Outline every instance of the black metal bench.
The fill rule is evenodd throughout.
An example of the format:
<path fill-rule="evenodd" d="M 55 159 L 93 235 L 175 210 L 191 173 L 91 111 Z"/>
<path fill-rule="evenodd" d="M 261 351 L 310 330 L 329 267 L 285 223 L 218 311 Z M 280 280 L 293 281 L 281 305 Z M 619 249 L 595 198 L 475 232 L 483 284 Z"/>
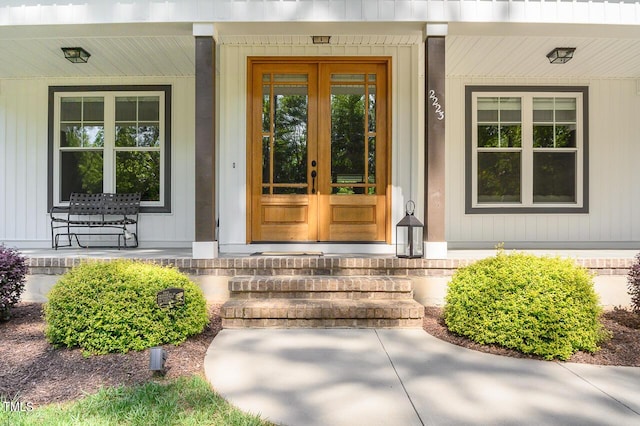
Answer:
<path fill-rule="evenodd" d="M 80 243 L 78 236 L 104 236 L 113 235 L 117 236 L 117 246 L 98 245 L 99 247 L 122 248 L 133 248 L 138 246 L 137 227 L 141 196 L 139 193 L 100 193 L 96 194 L 78 193 L 71 193 L 69 206 L 53 207 L 50 212 L 51 224 L 52 248 L 72 246 L 72 237 L 76 240 L 79 247 L 88 248 L 88 244 L 84 245 Z M 99 231 L 85 232 L 77 232 L 85 228 L 99 228 Z M 66 237 L 68 243 L 63 245 L 59 244 L 60 236 Z"/>

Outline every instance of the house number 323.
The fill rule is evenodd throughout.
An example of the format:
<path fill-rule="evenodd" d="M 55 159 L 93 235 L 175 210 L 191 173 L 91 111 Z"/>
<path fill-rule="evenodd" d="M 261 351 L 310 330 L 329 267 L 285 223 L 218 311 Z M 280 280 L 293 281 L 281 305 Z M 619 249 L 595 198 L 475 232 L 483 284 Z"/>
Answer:
<path fill-rule="evenodd" d="M 435 113 L 437 117 L 438 120 L 443 120 L 445 116 L 445 115 L 444 111 L 439 103 L 439 98 L 435 95 L 435 91 L 432 89 L 433 90 L 429 90 L 429 99 L 432 103 L 432 105 L 435 109 Z"/>

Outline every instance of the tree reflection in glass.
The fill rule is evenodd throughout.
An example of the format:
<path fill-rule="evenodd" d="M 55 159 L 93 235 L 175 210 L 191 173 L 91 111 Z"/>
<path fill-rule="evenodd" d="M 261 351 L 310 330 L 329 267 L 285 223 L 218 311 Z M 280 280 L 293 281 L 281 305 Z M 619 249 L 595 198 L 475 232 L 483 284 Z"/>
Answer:
<path fill-rule="evenodd" d="M 365 153 L 365 85 L 336 86 L 335 84 L 332 88 L 331 101 L 331 165 L 332 183 L 345 184 L 365 184 L 365 162 L 368 158 Z M 365 187 L 344 187 L 334 187 L 334 192 L 341 193 L 363 193 Z"/>
<path fill-rule="evenodd" d="M 263 86 L 263 120 L 263 131 L 267 132 L 263 137 L 263 184 L 273 184 L 273 193 L 282 194 L 294 193 L 301 194 L 307 193 L 307 176 L 308 100 L 306 84 L 275 84 L 271 87 L 267 85 Z M 278 75 L 273 78 L 280 81 L 297 77 L 288 75 Z M 273 90 L 273 94 L 267 96 L 268 90 Z M 273 129 L 269 128 L 272 122 Z"/>

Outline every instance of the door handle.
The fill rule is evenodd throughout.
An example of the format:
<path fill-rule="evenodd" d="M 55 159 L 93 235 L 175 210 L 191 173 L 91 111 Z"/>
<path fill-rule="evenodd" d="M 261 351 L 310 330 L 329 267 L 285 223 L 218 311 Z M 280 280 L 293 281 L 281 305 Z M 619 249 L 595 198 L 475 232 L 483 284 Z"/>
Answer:
<path fill-rule="evenodd" d="M 315 180 L 317 176 L 317 173 L 314 169 L 311 173 L 312 181 L 312 194 L 314 194 L 316 193 L 315 184 Z"/>

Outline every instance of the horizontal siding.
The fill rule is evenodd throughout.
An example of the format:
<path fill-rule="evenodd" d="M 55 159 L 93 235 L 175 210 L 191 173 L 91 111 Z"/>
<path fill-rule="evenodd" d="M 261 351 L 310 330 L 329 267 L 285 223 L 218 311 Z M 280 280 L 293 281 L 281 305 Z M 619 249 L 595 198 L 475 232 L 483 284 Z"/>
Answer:
<path fill-rule="evenodd" d="M 194 176 L 193 172 L 194 150 L 194 78 L 130 79 L 103 78 L 99 79 L 52 79 L 2 80 L 0 86 L 0 241 L 8 245 L 27 246 L 46 245 L 50 243 L 50 232 L 47 211 L 47 163 L 48 137 L 47 133 L 48 85 L 60 85 L 145 84 L 169 84 L 173 85 L 172 152 L 172 212 L 168 214 L 143 214 L 140 219 L 140 235 L 141 245 L 167 245 L 190 246 L 194 233 L 193 225 L 194 211 Z"/>
<path fill-rule="evenodd" d="M 640 157 L 640 144 L 637 139 L 640 132 L 640 96 L 637 92 L 636 80 L 624 79 L 559 80 L 531 79 L 483 79 L 458 77 L 447 79 L 447 94 L 447 178 L 447 240 L 455 247 L 490 246 L 499 242 L 527 243 L 541 246 L 548 245 L 583 246 L 640 247 L 640 187 L 637 183 L 640 179 L 640 168 L 637 164 Z M 519 214 L 515 215 L 465 214 L 464 149 L 464 93 L 465 85 L 585 85 L 589 87 L 589 190 L 590 202 L 588 214 Z"/>
<path fill-rule="evenodd" d="M 115 3 L 110 0 L 55 4 L 45 4 L 40 0 L 22 1 L 0 7 L 0 25 L 61 24 L 127 22 L 195 22 L 298 21 L 321 22 L 388 21 L 413 22 L 418 21 L 445 22 L 526 22 L 640 24 L 638 3 L 619 1 L 562 2 L 550 0 L 531 2 L 521 0 L 500 2 L 480 1 L 445 0 L 300 0 L 287 1 L 267 0 L 193 0 L 155 1 L 143 0 Z"/>

